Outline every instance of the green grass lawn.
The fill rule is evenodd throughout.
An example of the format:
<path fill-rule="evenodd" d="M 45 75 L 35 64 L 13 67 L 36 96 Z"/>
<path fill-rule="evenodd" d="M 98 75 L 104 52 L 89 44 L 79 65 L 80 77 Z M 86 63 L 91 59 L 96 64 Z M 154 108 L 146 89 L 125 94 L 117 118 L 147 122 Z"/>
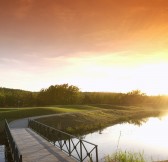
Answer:
<path fill-rule="evenodd" d="M 80 105 L 72 106 L 66 106 L 60 105 L 62 106 L 56 106 L 42 107 L 38 107 L 22 108 L 6 108 L 8 109 L 2 108 L 0 110 L 0 117 L 1 119 L 5 119 L 5 118 L 10 120 L 13 119 L 26 118 L 24 117 L 36 116 L 52 114 L 58 113 L 71 112 L 77 112 L 82 111 L 95 110 L 95 108 L 91 106 L 78 106 Z"/>
<path fill-rule="evenodd" d="M 0 132 L 2 132 L 4 124 L 4 119 L 7 119 L 8 121 L 12 121 L 17 119 L 35 116 L 54 114 L 67 113 L 61 115 L 45 118 L 38 119 L 38 121 L 53 127 L 60 129 L 69 133 L 76 134 L 85 134 L 96 130 L 101 129 L 110 125 L 127 121 L 135 122 L 136 124 L 136 120 L 139 119 L 146 117 L 153 116 L 158 116 L 160 112 L 161 111 L 157 111 L 150 108 L 130 106 L 125 106 L 105 105 L 98 104 L 96 105 L 56 105 L 45 107 L 41 107 L 19 108 L 0 108 Z"/>
<path fill-rule="evenodd" d="M 88 110 L 95 110 L 93 111 L 83 111 L 73 112 L 56 116 L 45 118 L 41 118 L 36 120 L 40 122 L 50 126 L 61 130 L 71 134 L 78 135 L 82 135 L 98 130 L 105 128 L 105 127 L 119 123 L 125 122 L 129 122 L 133 123 L 140 124 L 140 120 L 143 118 L 153 116 L 158 116 L 160 115 L 160 111 L 154 111 L 154 110 L 150 108 L 129 106 L 122 106 L 102 105 L 91 105 L 90 109 Z"/>
<path fill-rule="evenodd" d="M 0 108 L 0 134 L 3 130 L 4 126 L 4 119 L 7 119 L 8 121 L 12 121 L 17 119 L 29 117 L 36 116 L 45 115 L 54 114 L 72 112 L 77 112 L 93 110 L 97 109 L 91 106 L 77 105 L 68 105 L 62 106 L 64 105 L 59 105 L 57 106 L 39 107 L 21 108 Z"/>

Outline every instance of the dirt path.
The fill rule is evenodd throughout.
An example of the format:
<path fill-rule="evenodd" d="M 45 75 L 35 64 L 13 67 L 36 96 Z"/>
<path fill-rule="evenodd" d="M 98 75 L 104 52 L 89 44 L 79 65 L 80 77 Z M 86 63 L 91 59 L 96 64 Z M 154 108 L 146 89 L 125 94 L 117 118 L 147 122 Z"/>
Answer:
<path fill-rule="evenodd" d="M 46 115 L 31 117 L 25 118 L 16 120 L 9 123 L 10 128 L 27 128 L 28 126 L 28 119 L 35 119 L 49 117 L 54 116 L 58 116 L 63 115 L 68 113 L 62 113 L 60 114 L 56 114 Z"/>

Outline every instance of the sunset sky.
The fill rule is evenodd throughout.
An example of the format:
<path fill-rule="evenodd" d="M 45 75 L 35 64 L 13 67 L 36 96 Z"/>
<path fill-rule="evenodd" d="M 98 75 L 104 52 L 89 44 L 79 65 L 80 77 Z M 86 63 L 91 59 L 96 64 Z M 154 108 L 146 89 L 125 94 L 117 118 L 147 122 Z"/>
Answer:
<path fill-rule="evenodd" d="M 94 91 L 127 92 L 135 89 L 139 89 L 148 94 L 168 94 L 168 0 L 0 0 L 0 87 L 14 88 L 27 90 L 38 91 L 42 88 L 46 88 L 51 85 L 67 83 L 78 86 L 81 91 Z"/>

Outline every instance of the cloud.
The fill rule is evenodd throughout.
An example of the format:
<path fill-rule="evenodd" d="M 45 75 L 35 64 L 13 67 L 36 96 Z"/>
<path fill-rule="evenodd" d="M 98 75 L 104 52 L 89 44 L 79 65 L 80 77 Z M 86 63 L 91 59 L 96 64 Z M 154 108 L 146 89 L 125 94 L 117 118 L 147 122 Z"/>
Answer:
<path fill-rule="evenodd" d="M 168 32 L 167 33 L 168 26 L 167 19 L 168 19 L 167 1 L 163 0 L 159 1 L 155 0 L 148 1 L 142 0 L 133 1 L 133 0 L 126 1 L 122 0 L 117 1 L 111 0 L 99 0 L 95 1 L 85 0 L 65 1 L 53 0 L 49 1 L 45 0 L 20 0 L 12 1 L 8 4 L 4 2 L 5 5 L 1 5 L 6 9 L 2 9 L 3 16 L 1 28 L 0 32 L 1 36 L 0 40 L 5 46 L 5 55 L 12 52 L 15 55 L 23 55 L 20 53 L 23 53 L 35 51 L 40 57 L 44 53 L 51 56 L 66 55 L 82 52 L 96 52 L 100 51 L 113 52 L 126 51 L 131 49 L 138 50 L 145 49 L 166 48 Z M 4 50 L 4 47 L 0 48 Z"/>
<path fill-rule="evenodd" d="M 25 78 L 27 78 L 26 74 L 35 77 L 39 75 L 46 81 L 47 77 L 54 81 L 64 79 L 71 78 L 70 73 L 74 77 L 78 77 L 79 74 L 83 75 L 87 77 L 87 73 L 90 73 L 89 78 L 93 75 L 90 69 L 96 72 L 97 77 L 100 69 L 103 74 L 106 70 L 109 74 L 108 67 L 111 71 L 116 66 L 139 66 L 140 64 L 158 61 L 162 62 L 163 60 L 167 61 L 168 27 L 168 1 L 166 0 L 109 0 L 22 0 L 1 0 L 0 3 L 0 54 L 1 72 L 13 70 L 13 74 L 9 73 L 12 77 L 8 81 L 12 80 L 14 73 L 25 74 Z M 56 74 L 60 79 L 54 77 Z M 80 73 L 76 72 L 79 68 Z M 20 76 L 22 81 L 22 76 Z"/>

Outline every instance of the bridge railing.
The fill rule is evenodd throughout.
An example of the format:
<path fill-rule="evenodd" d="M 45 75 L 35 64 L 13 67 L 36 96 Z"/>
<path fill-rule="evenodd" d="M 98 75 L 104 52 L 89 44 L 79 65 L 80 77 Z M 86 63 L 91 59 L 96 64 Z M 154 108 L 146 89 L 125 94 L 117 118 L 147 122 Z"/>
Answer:
<path fill-rule="evenodd" d="M 14 161 L 15 162 L 22 162 L 22 156 L 21 152 L 20 152 L 18 147 L 14 140 L 14 139 L 12 135 L 7 121 L 5 119 L 5 131 L 8 143 L 11 151 L 12 157 Z"/>
<path fill-rule="evenodd" d="M 98 162 L 98 146 L 94 144 L 87 141 L 81 139 L 69 134 L 54 128 L 53 128 L 41 123 L 34 120 L 29 120 L 28 124 L 31 129 L 32 129 L 49 141 L 54 145 L 61 149 L 61 150 L 65 152 L 70 156 L 81 162 L 86 161 L 87 161 L 94 162 L 92 161 Z"/>

